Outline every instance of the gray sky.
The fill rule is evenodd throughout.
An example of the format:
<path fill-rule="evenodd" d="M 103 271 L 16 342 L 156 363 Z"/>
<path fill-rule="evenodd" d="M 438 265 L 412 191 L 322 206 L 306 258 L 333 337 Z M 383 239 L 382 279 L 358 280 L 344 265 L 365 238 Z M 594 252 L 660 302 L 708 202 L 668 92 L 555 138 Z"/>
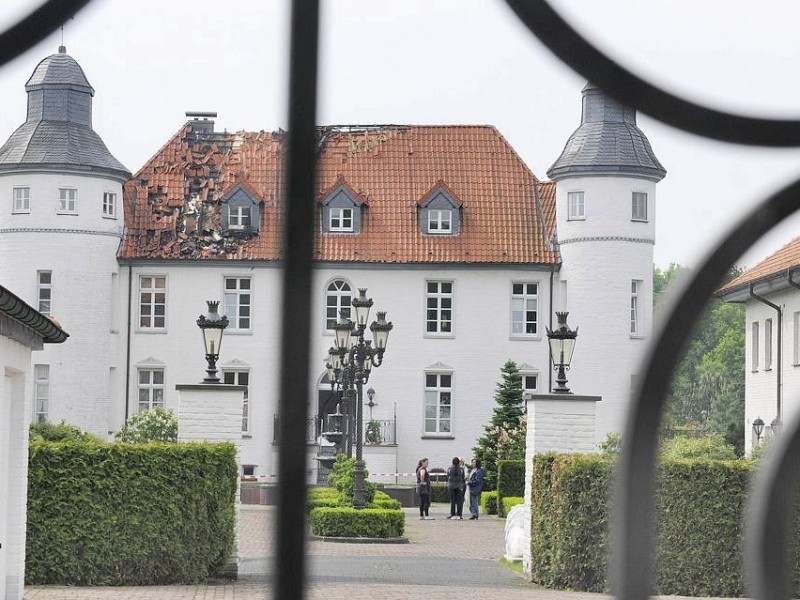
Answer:
<path fill-rule="evenodd" d="M 497 127 L 537 176 L 543 179 L 580 119 L 580 90 L 586 82 L 551 56 L 500 0 L 323 0 L 320 124 L 490 124 Z M 286 128 L 288 1 L 240 0 L 228 3 L 208 0 L 96 0 L 64 27 L 64 42 L 95 88 L 94 127 L 117 158 L 134 173 L 184 123 L 186 110 L 218 112 L 217 129 L 256 131 Z M 721 13 L 719 4 L 671 0 L 557 0 L 554 5 L 592 40 L 625 65 L 687 97 L 733 111 L 777 117 L 800 117 L 800 48 L 796 36 L 800 3 L 762 0 L 755 11 L 751 2 L 730 0 Z M 654 262 L 664 269 L 671 261 L 692 267 L 746 209 L 800 175 L 800 151 L 741 147 L 700 139 L 639 115 L 639 123 L 669 174 L 657 189 L 657 240 Z M 60 31 L 0 71 L 0 137 L 3 141 L 24 121 L 26 101 L 24 85 L 36 64 L 61 44 Z M 753 249 L 739 263 L 750 266 L 800 233 L 800 219 L 793 219 Z M 20 13 L 6 13 L 0 21 L 3 29 Z M 20 12 L 35 3 L 28 0 L 15 9 Z"/>

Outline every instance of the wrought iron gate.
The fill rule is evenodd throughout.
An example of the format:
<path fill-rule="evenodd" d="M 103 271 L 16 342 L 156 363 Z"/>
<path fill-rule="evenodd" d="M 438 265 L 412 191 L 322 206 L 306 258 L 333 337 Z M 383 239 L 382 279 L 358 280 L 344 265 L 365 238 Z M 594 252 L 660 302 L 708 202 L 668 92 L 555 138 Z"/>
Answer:
<path fill-rule="evenodd" d="M 313 243 L 313 207 L 316 150 L 315 141 L 319 13 L 319 0 L 293 0 L 291 23 L 289 123 L 285 249 L 282 323 L 293 331 L 283 330 L 281 345 L 281 425 L 279 533 L 274 597 L 282 600 L 303 599 L 305 574 L 305 431 L 307 403 L 293 400 L 308 397 L 306 366 L 309 362 L 310 286 Z M 652 530 L 654 473 L 657 431 L 668 385 L 683 345 L 704 305 L 735 260 L 760 237 L 796 210 L 800 201 L 800 181 L 796 181 L 752 208 L 697 270 L 681 296 L 673 304 L 658 335 L 650 345 L 645 374 L 631 405 L 617 480 L 613 528 L 612 581 L 616 596 L 622 600 L 643 600 L 650 595 L 653 546 Z M 646 81 L 619 66 L 582 37 L 543 0 L 506 0 L 522 22 L 562 61 L 618 101 L 667 124 L 701 136 L 746 145 L 770 147 L 800 147 L 800 121 L 763 119 L 721 112 L 685 100 Z M 783 600 L 791 597 L 790 574 L 785 567 L 789 530 L 781 524 L 793 506 L 800 464 L 800 421 L 792 420 L 772 446 L 769 456 L 759 469 L 746 525 L 746 560 L 750 596 L 765 600 Z M 4 64 L 40 42 L 91 0 L 50 0 L 0 35 L 0 64 Z"/>

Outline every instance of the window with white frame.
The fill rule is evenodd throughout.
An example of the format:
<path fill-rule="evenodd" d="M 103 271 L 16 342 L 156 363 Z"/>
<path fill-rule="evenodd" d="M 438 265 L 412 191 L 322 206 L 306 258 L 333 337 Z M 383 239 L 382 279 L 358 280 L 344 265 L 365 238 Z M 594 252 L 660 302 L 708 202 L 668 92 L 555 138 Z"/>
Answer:
<path fill-rule="evenodd" d="M 12 208 L 13 213 L 30 213 L 30 187 L 14 187 L 12 191 L 12 197 L 13 201 Z"/>
<path fill-rule="evenodd" d="M 793 312 L 793 365 L 800 365 L 800 311 Z"/>
<path fill-rule="evenodd" d="M 538 332 L 538 284 L 529 282 L 512 282 L 511 311 L 511 332 L 513 336 L 525 336 L 536 335 Z"/>
<path fill-rule="evenodd" d="M 251 217 L 251 208 L 247 206 L 231 206 L 229 209 L 229 229 L 247 229 L 250 227 Z"/>
<path fill-rule="evenodd" d="M 332 331 L 334 325 L 338 320 L 340 313 L 346 318 L 350 318 L 352 292 L 350 284 L 343 280 L 338 279 L 331 282 L 328 286 L 326 292 L 326 329 Z"/>
<path fill-rule="evenodd" d="M 329 231 L 349 232 L 353 232 L 353 209 L 349 208 L 331 207 L 329 210 Z"/>
<path fill-rule="evenodd" d="M 37 271 L 37 289 L 38 311 L 45 315 L 50 315 L 52 304 L 52 271 Z"/>
<path fill-rule="evenodd" d="M 59 212 L 64 213 L 77 213 L 78 209 L 77 202 L 77 189 L 71 188 L 59 188 Z"/>
<path fill-rule="evenodd" d="M 759 359 L 759 323 L 754 321 L 751 325 L 751 371 L 758 371 Z"/>
<path fill-rule="evenodd" d="M 117 214 L 116 201 L 117 203 L 117 194 L 112 192 L 103 192 L 103 198 L 102 213 L 103 217 L 110 218 L 116 218 Z"/>
<path fill-rule="evenodd" d="M 584 191 L 575 191 L 573 192 L 568 192 L 568 220 L 580 220 L 585 219 L 585 208 Z"/>
<path fill-rule="evenodd" d="M 772 354 L 772 319 L 765 319 L 764 346 L 764 370 L 771 370 Z"/>
<path fill-rule="evenodd" d="M 164 330 L 166 326 L 166 276 L 141 276 L 139 281 L 140 285 L 139 294 L 139 329 Z"/>
<path fill-rule="evenodd" d="M 426 284 L 426 333 L 452 334 L 453 307 L 453 281 L 428 281 Z"/>
<path fill-rule="evenodd" d="M 640 304 L 639 299 L 642 281 L 637 280 L 631 280 L 631 287 L 630 312 L 630 335 L 638 335 L 640 330 L 640 322 L 639 308 Z"/>
<path fill-rule="evenodd" d="M 223 383 L 231 385 L 237 385 L 249 387 L 249 370 L 235 369 L 222 369 Z M 249 413 L 248 390 L 244 390 L 244 396 L 242 414 L 242 432 L 245 433 L 249 432 Z"/>
<path fill-rule="evenodd" d="M 164 407 L 164 369 L 158 368 L 138 368 L 138 411 L 140 412 L 153 409 L 159 407 Z"/>
<path fill-rule="evenodd" d="M 523 392 L 536 393 L 538 390 L 538 373 L 520 373 L 523 388 Z"/>
<path fill-rule="evenodd" d="M 635 221 L 648 221 L 647 210 L 647 199 L 648 201 L 647 193 L 639 192 L 632 192 L 632 206 L 631 219 Z"/>
<path fill-rule="evenodd" d="M 451 433 L 452 407 L 452 373 L 425 373 L 425 416 L 424 433 Z"/>
<path fill-rule="evenodd" d="M 428 233 L 433 234 L 447 234 L 452 233 L 452 210 L 447 210 L 431 209 L 427 211 L 428 213 Z"/>
<path fill-rule="evenodd" d="M 251 309 L 252 305 L 251 286 L 251 278 L 247 277 L 224 277 L 224 298 L 225 314 L 229 320 L 229 327 L 233 330 L 237 330 L 241 331 L 251 329 Z"/>
<path fill-rule="evenodd" d="M 49 376 L 49 365 L 42 364 L 34 365 L 34 378 L 35 382 L 34 393 L 34 422 L 39 423 L 47 422 L 49 414 L 50 385 Z"/>

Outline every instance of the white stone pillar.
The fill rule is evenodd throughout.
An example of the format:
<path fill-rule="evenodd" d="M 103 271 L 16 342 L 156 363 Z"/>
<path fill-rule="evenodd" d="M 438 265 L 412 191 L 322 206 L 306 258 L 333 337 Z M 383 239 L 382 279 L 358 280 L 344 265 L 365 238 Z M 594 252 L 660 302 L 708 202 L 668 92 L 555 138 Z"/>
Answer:
<path fill-rule="evenodd" d="M 534 455 L 550 452 L 565 453 L 590 453 L 598 451 L 595 440 L 597 402 L 601 400 L 601 396 L 591 396 L 553 393 L 555 394 L 525 394 L 527 417 L 525 495 L 523 570 L 527 579 L 531 580 L 531 490 L 532 462 Z"/>
<path fill-rule="evenodd" d="M 175 386 L 179 397 L 178 420 L 178 442 L 232 442 L 236 449 L 237 472 L 241 473 L 240 452 L 242 437 L 242 422 L 244 395 L 248 387 L 236 385 L 200 383 L 202 384 L 180 384 Z M 238 573 L 238 526 L 240 515 L 240 478 L 237 474 L 234 532 L 234 548 L 230 563 L 226 568 L 234 578 Z"/>

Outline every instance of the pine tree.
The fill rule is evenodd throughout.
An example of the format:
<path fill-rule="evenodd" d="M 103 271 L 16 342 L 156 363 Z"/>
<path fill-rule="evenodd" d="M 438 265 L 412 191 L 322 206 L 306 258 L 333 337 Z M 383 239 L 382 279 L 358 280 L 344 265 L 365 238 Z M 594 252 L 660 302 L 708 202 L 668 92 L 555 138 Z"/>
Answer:
<path fill-rule="evenodd" d="M 524 458 L 526 425 L 525 421 L 522 380 L 516 364 L 509 359 L 501 369 L 502 379 L 497 385 L 494 399 L 496 404 L 490 423 L 485 428 L 484 433 L 473 450 L 475 456 L 481 460 L 484 471 L 484 489 L 495 489 L 497 477 L 497 460 Z"/>

